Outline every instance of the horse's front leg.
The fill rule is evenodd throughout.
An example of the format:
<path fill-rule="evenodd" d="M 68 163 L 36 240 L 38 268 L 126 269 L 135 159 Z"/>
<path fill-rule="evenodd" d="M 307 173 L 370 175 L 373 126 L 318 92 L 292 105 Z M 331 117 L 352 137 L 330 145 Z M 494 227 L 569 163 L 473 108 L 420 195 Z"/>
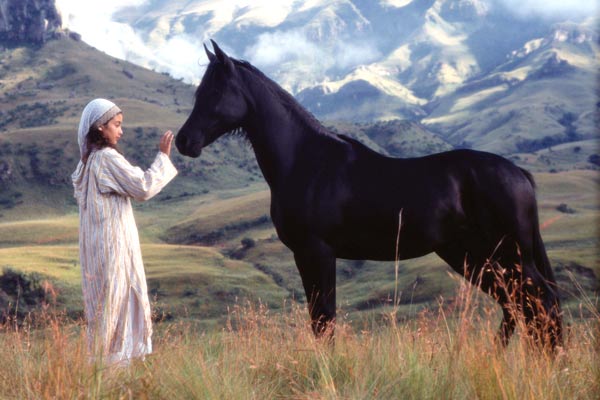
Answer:
<path fill-rule="evenodd" d="M 304 245 L 299 248 L 294 250 L 295 261 L 301 277 L 305 291 L 310 315 L 312 328 L 315 336 L 320 337 L 326 335 L 333 336 L 334 326 L 336 314 L 336 259 L 333 250 L 320 240 L 313 240 Z"/>

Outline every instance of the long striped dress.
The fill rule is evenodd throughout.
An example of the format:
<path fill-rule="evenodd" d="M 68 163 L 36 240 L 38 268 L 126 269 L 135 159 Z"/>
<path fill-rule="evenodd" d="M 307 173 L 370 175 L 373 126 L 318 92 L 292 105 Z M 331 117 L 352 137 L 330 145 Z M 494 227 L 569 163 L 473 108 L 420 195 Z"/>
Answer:
<path fill-rule="evenodd" d="M 85 165 L 81 161 L 72 177 L 79 208 L 80 223 L 79 240 L 83 296 L 89 346 L 95 356 L 101 356 L 108 363 L 126 361 L 152 353 L 151 337 L 152 333 L 151 315 L 147 287 L 138 234 L 130 199 L 145 201 L 156 195 L 178 173 L 167 155 L 160 151 L 147 172 L 131 165 L 117 150 L 108 147 L 93 152 Z"/>

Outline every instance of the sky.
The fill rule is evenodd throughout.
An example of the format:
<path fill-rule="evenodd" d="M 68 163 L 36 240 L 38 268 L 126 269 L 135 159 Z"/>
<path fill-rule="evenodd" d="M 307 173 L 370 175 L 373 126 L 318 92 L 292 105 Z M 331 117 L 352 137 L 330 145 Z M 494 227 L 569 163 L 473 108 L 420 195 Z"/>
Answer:
<path fill-rule="evenodd" d="M 122 8 L 147 4 L 149 0 L 56 0 L 57 5 L 63 17 L 63 26 L 82 35 L 83 41 L 114 57 L 127 60 L 163 72 L 169 72 L 172 76 L 197 84 L 200 71 L 198 67 L 205 59 L 202 41 L 186 32 L 171 35 L 166 39 L 149 45 L 131 26 L 116 21 L 115 16 Z M 254 43 L 247 46 L 244 54 L 233 54 L 250 60 L 260 67 L 275 65 L 298 59 L 306 58 L 307 54 L 317 55 L 320 63 L 305 63 L 307 76 L 317 76 L 329 68 L 351 66 L 372 61 L 381 55 L 368 43 L 347 43 L 343 41 L 335 45 L 330 53 L 322 54 L 322 50 L 298 30 L 267 32 L 259 36 Z M 597 14 L 597 0 L 472 0 L 501 4 L 521 17 L 536 16 L 551 19 L 581 18 Z M 211 23 L 219 25 L 227 22 L 227 18 L 237 6 L 246 7 L 252 2 L 255 15 L 249 14 L 250 18 L 259 18 L 263 21 L 280 21 L 298 0 L 279 0 L 278 7 L 256 5 L 250 0 L 202 0 L 190 1 L 180 1 L 181 7 L 189 7 L 191 3 L 198 10 L 209 9 L 217 4 L 221 7 Z M 400 7 L 417 0 L 378 0 L 383 4 Z M 324 0 L 304 0 L 305 8 Z M 283 83 L 289 89 L 294 83 Z M 272 12 L 272 16 L 263 14 Z"/>

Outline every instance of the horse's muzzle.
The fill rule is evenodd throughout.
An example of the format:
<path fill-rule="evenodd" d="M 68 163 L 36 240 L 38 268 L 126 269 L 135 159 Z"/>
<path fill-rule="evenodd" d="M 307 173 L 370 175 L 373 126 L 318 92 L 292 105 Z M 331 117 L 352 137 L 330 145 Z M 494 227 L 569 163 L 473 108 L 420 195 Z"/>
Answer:
<path fill-rule="evenodd" d="M 200 156 L 203 147 L 201 143 L 197 142 L 193 142 L 189 141 L 187 137 L 179 132 L 176 138 L 175 143 L 177 149 L 182 155 L 194 158 L 196 158 Z"/>

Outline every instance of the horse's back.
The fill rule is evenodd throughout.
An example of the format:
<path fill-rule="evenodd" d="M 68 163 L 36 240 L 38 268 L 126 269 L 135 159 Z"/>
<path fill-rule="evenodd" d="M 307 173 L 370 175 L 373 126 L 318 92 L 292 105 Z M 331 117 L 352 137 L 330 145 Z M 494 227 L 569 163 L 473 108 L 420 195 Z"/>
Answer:
<path fill-rule="evenodd" d="M 531 174 L 517 166 L 509 160 L 496 154 L 481 151 L 466 149 L 453 150 L 414 158 L 393 158 L 378 153 L 357 142 L 358 146 L 354 143 L 348 167 L 352 178 L 356 179 L 356 184 L 374 190 L 378 187 L 387 193 L 395 190 L 405 193 L 409 191 L 416 192 L 417 196 L 426 194 L 422 191 L 429 192 L 431 187 L 447 190 L 457 190 L 464 193 L 470 191 L 497 192 L 501 191 L 507 194 L 517 189 L 527 191 L 531 194 L 534 184 Z"/>
<path fill-rule="evenodd" d="M 506 231 L 512 234 L 520 230 L 519 219 L 526 220 L 535 205 L 535 196 L 530 177 L 510 161 L 495 154 L 472 150 L 456 150 L 415 158 L 394 158 L 384 156 L 372 151 L 359 148 L 351 159 L 346 176 L 349 195 L 343 205 L 349 218 L 349 225 L 364 226 L 383 227 L 386 237 L 396 233 L 399 211 L 403 211 L 404 229 L 407 235 L 419 238 L 416 242 L 426 244 L 422 247 L 414 244 L 414 253 L 425 253 L 430 250 L 427 246 L 434 246 L 449 236 L 455 235 L 457 230 L 479 226 L 486 229 Z M 377 238 L 378 233 L 363 232 L 361 236 L 372 235 Z"/>

